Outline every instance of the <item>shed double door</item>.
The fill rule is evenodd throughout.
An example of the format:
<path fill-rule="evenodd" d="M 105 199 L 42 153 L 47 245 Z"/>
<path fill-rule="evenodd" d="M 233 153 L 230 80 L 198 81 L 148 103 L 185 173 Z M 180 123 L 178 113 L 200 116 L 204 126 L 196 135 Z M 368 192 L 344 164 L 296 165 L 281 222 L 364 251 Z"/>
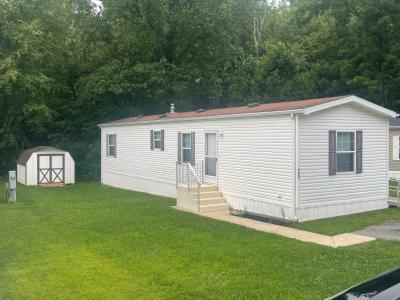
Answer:
<path fill-rule="evenodd" d="M 38 184 L 60 183 L 64 183 L 64 154 L 42 154 L 38 156 Z"/>

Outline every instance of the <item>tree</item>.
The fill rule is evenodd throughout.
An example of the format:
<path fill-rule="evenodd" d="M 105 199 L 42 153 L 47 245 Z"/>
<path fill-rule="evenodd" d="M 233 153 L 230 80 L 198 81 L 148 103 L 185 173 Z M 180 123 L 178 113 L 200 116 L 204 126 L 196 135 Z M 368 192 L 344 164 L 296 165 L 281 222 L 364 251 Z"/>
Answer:
<path fill-rule="evenodd" d="M 72 153 L 77 163 L 78 176 L 90 178 L 99 177 L 99 123 L 132 115 L 160 113 L 167 111 L 171 102 L 175 103 L 178 111 L 246 104 L 250 102 L 270 102 L 289 99 L 350 94 L 356 94 L 392 109 L 400 109 L 400 3 L 396 0 L 272 0 L 103 0 L 103 10 L 98 10 L 90 0 L 2 0 L 0 4 L 0 173 L 12 167 L 20 151 L 26 147 L 47 144 L 64 148 Z"/>

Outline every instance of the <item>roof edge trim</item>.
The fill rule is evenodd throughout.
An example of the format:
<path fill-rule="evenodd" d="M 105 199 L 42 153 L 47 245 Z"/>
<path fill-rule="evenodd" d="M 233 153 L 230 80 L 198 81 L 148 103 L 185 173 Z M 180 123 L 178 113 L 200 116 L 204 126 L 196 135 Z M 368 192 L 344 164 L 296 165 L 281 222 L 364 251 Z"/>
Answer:
<path fill-rule="evenodd" d="M 350 103 L 356 103 L 370 110 L 382 115 L 389 117 L 395 117 L 399 115 L 393 111 L 368 101 L 356 96 L 348 96 L 343 98 L 314 106 L 304 109 L 304 114 L 307 115 L 323 110 L 345 104 Z"/>
<path fill-rule="evenodd" d="M 263 112 L 243 113 L 229 114 L 212 116 L 196 117 L 190 117 L 184 118 L 172 119 L 162 120 L 164 119 L 136 122 L 132 122 L 110 123 L 102 123 L 97 126 L 101 128 L 107 127 L 124 126 L 128 126 L 145 124 L 158 123 L 181 122 L 200 120 L 211 119 L 239 118 L 255 117 L 259 116 L 270 115 L 280 115 L 297 113 L 301 114 L 304 113 L 304 109 L 295 109 L 293 110 L 285 110 L 275 111 Z"/>

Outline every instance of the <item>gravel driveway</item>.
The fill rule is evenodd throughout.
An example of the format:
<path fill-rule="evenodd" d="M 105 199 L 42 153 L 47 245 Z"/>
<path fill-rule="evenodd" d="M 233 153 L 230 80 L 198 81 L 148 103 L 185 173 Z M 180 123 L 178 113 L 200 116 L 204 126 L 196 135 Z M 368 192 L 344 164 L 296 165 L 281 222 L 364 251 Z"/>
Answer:
<path fill-rule="evenodd" d="M 392 220 L 394 221 L 389 221 L 380 225 L 378 225 L 370 226 L 356 232 L 355 233 L 368 236 L 386 240 L 395 240 L 400 241 L 400 221 L 396 221 Z"/>

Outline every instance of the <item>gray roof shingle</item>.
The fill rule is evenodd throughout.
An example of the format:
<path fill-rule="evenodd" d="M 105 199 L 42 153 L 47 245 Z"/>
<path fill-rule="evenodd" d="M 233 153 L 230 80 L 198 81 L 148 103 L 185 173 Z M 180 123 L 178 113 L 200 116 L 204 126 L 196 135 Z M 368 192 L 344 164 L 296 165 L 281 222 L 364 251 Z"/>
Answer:
<path fill-rule="evenodd" d="M 27 162 L 31 156 L 34 152 L 52 152 L 50 151 L 59 152 L 65 152 L 65 151 L 60 149 L 49 146 L 38 146 L 36 147 L 35 147 L 23 150 L 23 151 L 20 155 L 17 161 L 17 164 L 22 165 L 26 165 Z"/>
<path fill-rule="evenodd" d="M 204 117 L 228 115 L 247 113 L 268 112 L 282 111 L 302 109 L 318 105 L 348 97 L 349 96 L 337 96 L 335 97 L 331 97 L 311 99 L 304 100 L 290 101 L 266 103 L 253 106 L 249 105 L 245 106 L 212 109 L 183 112 L 179 112 L 153 115 L 130 117 L 112 121 L 101 124 L 99 125 L 107 125 L 137 122 L 143 122 L 156 121 L 161 119 L 166 120 L 188 118 Z"/>

